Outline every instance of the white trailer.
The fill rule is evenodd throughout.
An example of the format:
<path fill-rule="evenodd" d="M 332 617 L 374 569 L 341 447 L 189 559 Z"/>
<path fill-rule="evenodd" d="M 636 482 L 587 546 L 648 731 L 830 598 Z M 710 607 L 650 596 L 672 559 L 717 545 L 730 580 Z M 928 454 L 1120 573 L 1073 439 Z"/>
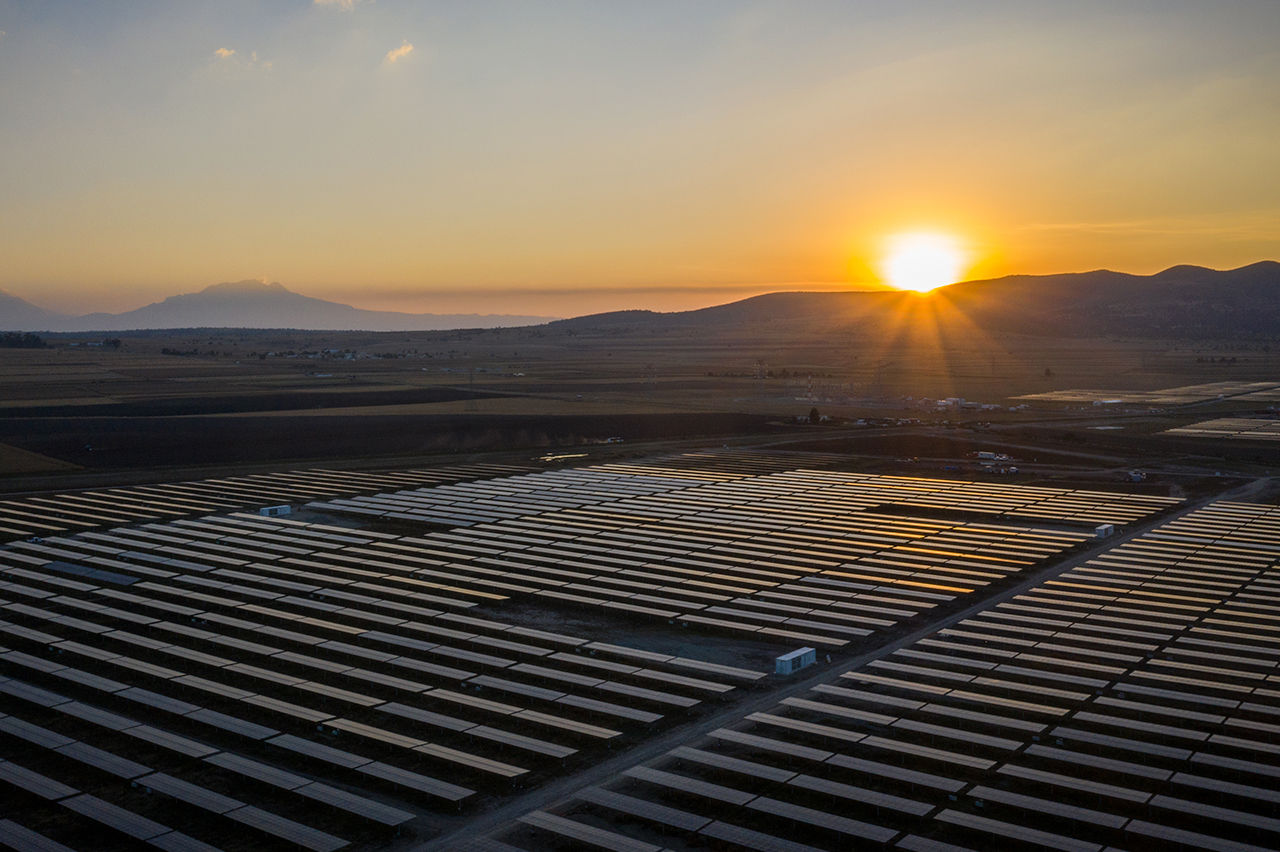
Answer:
<path fill-rule="evenodd" d="M 775 674 L 782 675 L 789 675 L 816 662 L 816 649 L 809 647 L 804 647 L 777 657 L 775 661 Z"/>

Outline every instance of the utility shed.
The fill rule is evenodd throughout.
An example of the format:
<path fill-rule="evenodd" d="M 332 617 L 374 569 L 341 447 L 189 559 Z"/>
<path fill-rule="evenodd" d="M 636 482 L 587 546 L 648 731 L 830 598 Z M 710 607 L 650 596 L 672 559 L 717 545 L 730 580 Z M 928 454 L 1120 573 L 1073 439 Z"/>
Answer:
<path fill-rule="evenodd" d="M 291 514 L 291 506 L 287 504 L 282 505 L 269 506 L 259 509 L 259 515 L 273 517 L 287 515 Z"/>
<path fill-rule="evenodd" d="M 1095 538 L 1100 539 L 1107 538 L 1114 534 L 1115 528 L 1113 524 L 1103 524 L 1095 527 Z"/>
<path fill-rule="evenodd" d="M 804 647 L 777 657 L 775 661 L 775 674 L 784 675 L 789 675 L 816 662 L 816 650 L 811 647 Z"/>

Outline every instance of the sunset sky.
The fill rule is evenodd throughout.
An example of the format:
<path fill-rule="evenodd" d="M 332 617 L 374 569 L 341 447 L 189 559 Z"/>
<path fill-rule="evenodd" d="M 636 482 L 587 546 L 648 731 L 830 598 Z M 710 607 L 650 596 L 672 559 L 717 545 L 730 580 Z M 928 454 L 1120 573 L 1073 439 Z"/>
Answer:
<path fill-rule="evenodd" d="M 832 289 L 877 283 L 886 243 L 902 231 L 949 234 L 966 248 L 968 278 L 1108 268 L 1147 274 L 1180 262 L 1227 268 L 1280 257 L 1280 1 L 1065 2 L 717 2 L 710 0 L 455 2 L 263 0 L 259 2 L 0 2 L 0 288 L 59 311 L 122 310 L 222 281 L 258 278 L 361 307 L 414 311 L 567 314 L 619 308 L 685 309 L 776 289 Z"/>

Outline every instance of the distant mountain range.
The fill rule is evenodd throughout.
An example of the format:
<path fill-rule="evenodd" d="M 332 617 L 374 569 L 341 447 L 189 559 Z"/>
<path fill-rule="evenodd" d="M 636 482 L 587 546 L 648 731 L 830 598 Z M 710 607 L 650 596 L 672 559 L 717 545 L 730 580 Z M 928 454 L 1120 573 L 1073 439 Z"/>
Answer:
<path fill-rule="evenodd" d="M 365 310 L 292 292 L 277 282 L 269 284 L 253 280 L 212 285 L 196 293 L 177 295 L 122 314 L 98 313 L 75 316 L 48 311 L 18 297 L 0 291 L 0 330 L 29 331 L 97 331 L 112 332 L 146 329 L 214 327 L 237 328 L 285 328 L 323 330 L 406 331 L 521 326 L 546 323 L 551 317 L 492 314 L 422 314 Z"/>
<path fill-rule="evenodd" d="M 16 297 L 0 292 L 0 331 L 120 331 L 140 329 L 216 327 L 392 331 L 521 326 L 547 324 L 548 335 L 605 334 L 614 336 L 713 333 L 754 333 L 798 336 L 833 333 L 893 334 L 898 329 L 929 326 L 952 334 L 1007 333 L 1041 336 L 1094 336 L 1183 337 L 1280 336 L 1280 262 L 1264 261 L 1225 272 L 1184 264 L 1147 277 L 1104 270 L 1041 276 L 1019 275 L 953 284 L 927 295 L 895 291 L 791 292 L 772 293 L 698 310 L 668 313 L 630 310 L 552 321 L 540 316 L 415 314 L 365 310 L 293 293 L 280 285 L 249 281 L 214 285 L 197 293 L 175 296 L 127 313 L 69 316 L 47 311 Z"/>
<path fill-rule="evenodd" d="M 1178 265 L 1148 277 L 1105 270 L 1040 276 L 1021 275 L 956 283 L 925 295 L 894 291 L 771 293 L 715 307 L 683 312 L 620 311 L 550 322 L 547 331 L 574 334 L 597 332 L 613 335 L 706 332 L 733 329 L 792 336 L 845 332 L 883 334 L 905 326 L 931 325 L 958 335 L 977 331 L 1064 337 L 1108 335 L 1154 337 L 1280 336 L 1280 262 L 1266 261 L 1223 272 L 1198 266 Z"/>

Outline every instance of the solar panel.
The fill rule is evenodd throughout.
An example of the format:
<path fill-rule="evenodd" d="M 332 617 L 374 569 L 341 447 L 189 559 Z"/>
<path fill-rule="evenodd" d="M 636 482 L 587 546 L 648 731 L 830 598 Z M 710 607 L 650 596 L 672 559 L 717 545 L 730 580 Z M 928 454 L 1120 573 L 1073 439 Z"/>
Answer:
<path fill-rule="evenodd" d="M 231 819 L 315 852 L 334 852 L 348 845 L 348 841 L 322 831 L 317 830 L 253 806 L 245 806 L 225 814 Z"/>
<path fill-rule="evenodd" d="M 126 834 L 138 840 L 147 841 L 170 831 L 168 827 L 88 794 L 82 794 L 62 800 L 62 805 L 90 819 Z"/>
<path fill-rule="evenodd" d="M 47 800 L 56 801 L 78 794 L 79 791 L 60 782 L 35 772 L 11 761 L 0 760 L 0 780 L 13 786 Z"/>
<path fill-rule="evenodd" d="M 313 782 L 294 789 L 298 794 L 330 806 L 388 826 L 397 826 L 414 819 L 414 814 L 393 807 L 319 782 Z"/>
<path fill-rule="evenodd" d="M 28 852 L 75 852 L 71 848 L 8 819 L 0 819 L 0 845 L 4 845 L 17 850 L 24 850 Z"/>

